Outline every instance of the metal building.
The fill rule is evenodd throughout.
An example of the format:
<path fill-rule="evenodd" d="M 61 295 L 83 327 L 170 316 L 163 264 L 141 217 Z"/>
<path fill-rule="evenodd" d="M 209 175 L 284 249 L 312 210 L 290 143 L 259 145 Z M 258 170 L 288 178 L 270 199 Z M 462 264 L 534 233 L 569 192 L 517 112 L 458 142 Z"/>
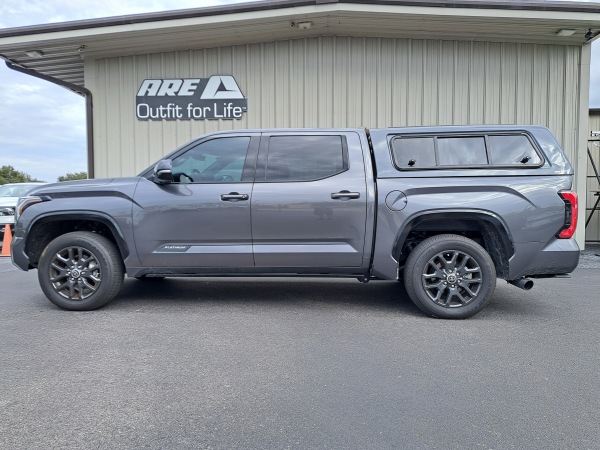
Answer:
<path fill-rule="evenodd" d="M 585 227 L 585 238 L 586 242 L 600 242 L 600 109 L 590 109 L 589 120 L 589 139 L 587 151 L 588 157 L 587 188 L 587 203 Z"/>
<path fill-rule="evenodd" d="M 389 0 L 369 1 L 305 0 L 283 1 L 278 0 L 0 30 L 0 54 L 11 68 L 61 84 L 88 97 L 89 173 L 96 178 L 136 174 L 170 150 L 203 133 L 221 129 L 277 127 L 373 127 L 454 124 L 537 124 L 549 127 L 566 150 L 577 171 L 576 189 L 584 201 L 586 197 L 590 44 L 600 31 L 600 10 L 591 3 L 496 0 Z M 583 244 L 585 228 L 579 227 L 577 238 Z M 585 207 L 580 211 L 580 223 L 585 221 Z"/>

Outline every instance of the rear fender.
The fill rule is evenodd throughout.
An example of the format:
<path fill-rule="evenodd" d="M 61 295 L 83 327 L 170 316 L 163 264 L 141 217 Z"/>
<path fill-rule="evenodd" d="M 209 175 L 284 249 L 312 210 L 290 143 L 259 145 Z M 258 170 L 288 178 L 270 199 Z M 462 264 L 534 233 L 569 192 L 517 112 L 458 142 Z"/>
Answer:
<path fill-rule="evenodd" d="M 398 234 L 392 252 L 401 267 L 411 250 L 421 241 L 430 236 L 449 233 L 461 235 L 471 238 L 483 246 L 493 259 L 499 278 L 508 274 L 508 261 L 514 252 L 511 236 L 506 226 L 500 218 L 494 214 L 486 211 L 476 210 L 469 210 L 451 211 L 445 210 L 434 212 L 428 211 L 411 217 L 403 228 Z"/>

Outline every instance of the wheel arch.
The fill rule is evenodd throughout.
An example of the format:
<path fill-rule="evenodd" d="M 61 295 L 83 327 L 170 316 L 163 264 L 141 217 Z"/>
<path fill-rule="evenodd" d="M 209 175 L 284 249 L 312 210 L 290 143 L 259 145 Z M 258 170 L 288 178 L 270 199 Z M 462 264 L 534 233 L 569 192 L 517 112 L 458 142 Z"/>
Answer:
<path fill-rule="evenodd" d="M 63 212 L 41 215 L 32 222 L 28 229 L 27 234 L 28 238 L 25 250 L 29 258 L 31 266 L 37 267 L 41 253 L 48 243 L 57 237 L 70 232 L 79 231 L 89 231 L 94 232 L 106 237 L 115 244 L 123 261 L 129 255 L 130 251 L 125 239 L 119 227 L 115 222 L 113 218 L 100 212 L 78 211 Z"/>
<path fill-rule="evenodd" d="M 514 248 L 510 233 L 502 220 L 491 212 L 479 210 L 470 210 L 446 211 L 427 211 L 411 217 L 397 237 L 392 254 L 402 268 L 411 251 L 421 242 L 429 237 L 441 234 L 456 234 L 470 238 L 481 245 L 490 255 L 495 265 L 498 277 L 503 278 L 508 275 L 508 261 L 514 252 Z"/>

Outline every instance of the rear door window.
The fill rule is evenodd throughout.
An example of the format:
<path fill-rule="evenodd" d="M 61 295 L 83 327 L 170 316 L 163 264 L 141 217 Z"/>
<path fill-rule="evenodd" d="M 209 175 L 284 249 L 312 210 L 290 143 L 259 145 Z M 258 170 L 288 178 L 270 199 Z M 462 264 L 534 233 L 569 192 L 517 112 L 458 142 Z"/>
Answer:
<path fill-rule="evenodd" d="M 330 135 L 332 136 L 303 135 L 299 136 L 271 136 L 269 140 L 267 157 L 265 163 L 265 182 L 291 182 L 312 181 L 327 178 L 348 170 L 347 147 L 343 136 Z"/>

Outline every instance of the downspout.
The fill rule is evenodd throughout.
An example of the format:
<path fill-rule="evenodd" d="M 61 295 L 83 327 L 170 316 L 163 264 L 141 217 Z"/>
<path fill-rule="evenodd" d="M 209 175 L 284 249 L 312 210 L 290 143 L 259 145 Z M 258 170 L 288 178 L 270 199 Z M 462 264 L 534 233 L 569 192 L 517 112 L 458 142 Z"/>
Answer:
<path fill-rule="evenodd" d="M 587 181 L 586 177 L 588 168 L 588 158 L 587 154 L 589 126 L 588 127 L 589 115 L 590 70 L 591 66 L 591 42 L 582 44 L 580 52 L 579 71 L 579 91 L 578 129 L 578 142 L 575 165 L 575 184 L 574 189 L 577 193 L 579 198 L 579 207 L 578 224 L 575 237 L 579 246 L 583 251 L 585 244 L 586 231 L 585 227 L 587 200 Z"/>
<path fill-rule="evenodd" d="M 94 178 L 94 153 L 93 130 L 93 108 L 92 95 L 91 91 L 83 87 L 55 78 L 51 77 L 21 66 L 6 60 L 6 66 L 10 69 L 38 78 L 63 87 L 85 98 L 86 102 L 86 126 L 87 148 L 87 168 L 88 178 L 90 179 Z"/>

